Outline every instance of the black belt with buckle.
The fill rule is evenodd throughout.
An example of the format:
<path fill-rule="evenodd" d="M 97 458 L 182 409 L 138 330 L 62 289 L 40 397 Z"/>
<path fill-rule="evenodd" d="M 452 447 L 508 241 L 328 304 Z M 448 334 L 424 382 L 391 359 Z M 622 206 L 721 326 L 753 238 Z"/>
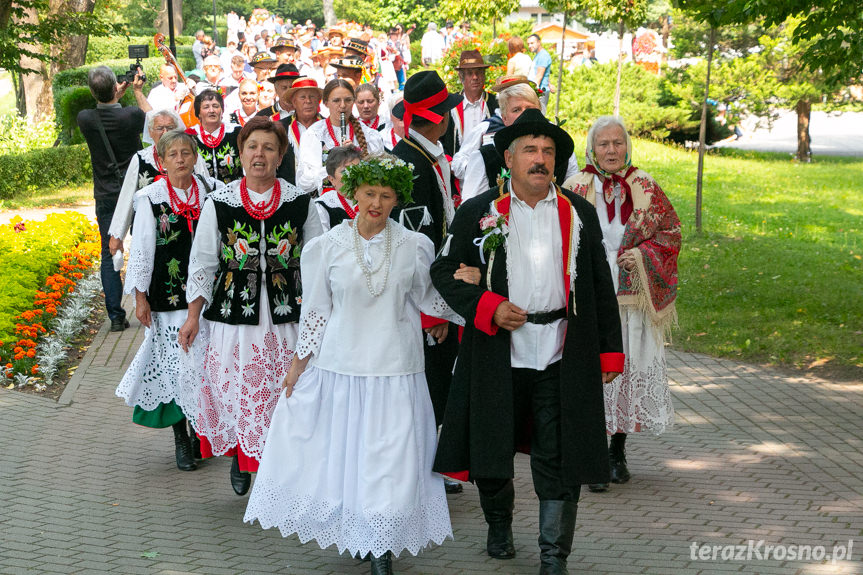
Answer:
<path fill-rule="evenodd" d="M 530 323 L 543 325 L 551 323 L 560 319 L 565 319 L 567 316 L 567 311 L 565 307 L 560 309 L 547 312 L 529 313 L 528 312 L 526 321 Z"/>

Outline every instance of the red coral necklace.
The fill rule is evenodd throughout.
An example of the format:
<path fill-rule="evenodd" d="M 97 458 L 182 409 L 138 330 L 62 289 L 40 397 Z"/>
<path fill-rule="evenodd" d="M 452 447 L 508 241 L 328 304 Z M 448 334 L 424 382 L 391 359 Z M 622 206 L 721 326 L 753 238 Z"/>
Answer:
<path fill-rule="evenodd" d="M 274 179 L 273 190 L 270 199 L 260 202 L 252 202 L 247 188 L 246 177 L 243 177 L 240 184 L 240 194 L 242 203 L 245 210 L 254 218 L 258 220 L 263 220 L 267 219 L 273 215 L 280 204 L 281 196 L 281 189 L 278 179 Z"/>
<path fill-rule="evenodd" d="M 219 132 L 217 136 L 211 136 L 204 131 L 203 126 L 199 124 L 199 133 L 201 140 L 207 148 L 215 149 L 221 142 L 224 136 L 225 132 L 225 125 L 221 124 Z"/>

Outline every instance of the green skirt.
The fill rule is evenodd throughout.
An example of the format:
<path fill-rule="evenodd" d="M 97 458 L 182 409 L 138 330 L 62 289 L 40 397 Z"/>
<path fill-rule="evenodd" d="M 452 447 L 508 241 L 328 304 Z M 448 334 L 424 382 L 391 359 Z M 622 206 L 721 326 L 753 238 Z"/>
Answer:
<path fill-rule="evenodd" d="M 138 406 L 134 406 L 133 419 L 133 423 L 143 426 L 153 428 L 162 428 L 169 427 L 183 420 L 185 416 L 173 399 L 170 403 L 162 403 L 154 409 L 150 411 L 145 410 Z"/>

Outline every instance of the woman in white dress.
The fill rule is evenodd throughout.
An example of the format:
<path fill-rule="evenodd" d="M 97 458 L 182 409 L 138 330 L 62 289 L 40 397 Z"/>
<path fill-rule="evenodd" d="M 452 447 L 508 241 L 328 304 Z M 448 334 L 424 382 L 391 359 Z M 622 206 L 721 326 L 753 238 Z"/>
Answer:
<path fill-rule="evenodd" d="M 612 483 L 626 483 L 630 479 L 625 450 L 626 434 L 645 431 L 659 434 L 673 426 L 674 412 L 669 389 L 664 348 L 666 332 L 676 323 L 677 263 L 681 240 L 680 222 L 668 198 L 654 179 L 631 163 L 632 148 L 631 140 L 621 119 L 611 116 L 599 117 L 588 132 L 585 168 L 562 185 L 596 205 L 619 305 L 626 362 L 623 376 L 604 386 L 607 433 L 611 436 L 609 453 Z M 587 487 L 594 492 L 608 490 L 608 484 L 592 484 Z"/>
<path fill-rule="evenodd" d="M 409 203 L 413 167 L 391 156 L 376 156 L 346 168 L 341 190 L 358 205 L 356 220 L 346 220 L 306 245 L 301 258 L 305 290 L 297 352 L 284 383 L 286 392 L 276 409 L 260 468 L 245 515 L 245 522 L 259 521 L 263 528 L 278 527 L 284 537 L 296 533 L 303 543 L 314 538 L 323 549 L 335 544 L 339 552 L 371 557 L 373 574 L 391 574 L 392 555 L 406 550 L 414 555 L 431 543 L 439 544 L 452 534 L 442 477 L 431 471 L 436 441 L 435 419 L 424 375 L 420 312 L 461 322 L 432 287 L 428 271 L 434 256 L 433 244 L 423 235 L 409 231 L 388 216 L 397 203 Z"/>
<path fill-rule="evenodd" d="M 320 219 L 307 194 L 274 175 L 289 144 L 282 124 L 265 117 L 252 117 L 242 129 L 237 140 L 245 176 L 213 194 L 204 205 L 190 258 L 187 297 L 190 312 L 178 335 L 179 343 L 187 353 L 181 356 L 181 405 L 201 439 L 202 456 L 233 455 L 230 477 L 233 490 L 239 495 L 247 493 L 251 482 L 250 473 L 257 471 L 273 410 L 277 403 L 282 379 L 289 368 L 296 342 L 302 289 L 298 259 L 304 242 L 321 233 Z"/>
<path fill-rule="evenodd" d="M 300 144 L 296 180 L 298 187 L 309 192 L 321 192 L 323 181 L 327 176 L 325 167 L 328 151 L 337 146 L 353 145 L 361 149 L 364 154 L 375 155 L 384 152 L 384 142 L 379 132 L 367 126 L 354 117 L 352 112 L 356 97 L 355 89 L 352 83 L 344 79 L 333 79 L 324 88 L 322 101 L 328 110 L 328 117 L 316 122 L 309 127 Z"/>
<path fill-rule="evenodd" d="M 185 292 L 189 257 L 195 230 L 208 189 L 221 184 L 193 174 L 198 155 L 195 140 L 180 129 L 160 135 L 157 151 L 167 174 L 135 194 L 135 233 L 132 241 L 124 291 L 135 296 L 136 317 L 146 328 L 143 342 L 116 390 L 116 395 L 123 398 L 130 407 L 134 407 L 133 423 L 152 428 L 174 427 L 176 465 L 180 470 L 190 471 L 196 468 L 184 413 L 177 404 L 180 347 L 177 342 L 177 334 L 187 315 Z"/>

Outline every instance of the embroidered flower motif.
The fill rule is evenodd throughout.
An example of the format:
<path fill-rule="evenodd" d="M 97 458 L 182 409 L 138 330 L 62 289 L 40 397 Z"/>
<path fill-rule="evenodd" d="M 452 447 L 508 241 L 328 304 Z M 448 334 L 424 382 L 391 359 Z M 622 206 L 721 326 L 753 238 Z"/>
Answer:
<path fill-rule="evenodd" d="M 247 301 L 250 299 L 251 295 L 249 287 L 248 286 L 244 288 L 243 288 L 241 292 L 241 299 L 245 301 Z"/>
<path fill-rule="evenodd" d="M 170 222 L 168 214 L 164 213 L 159 216 L 159 226 L 160 232 L 165 233 L 170 229 Z"/>
<path fill-rule="evenodd" d="M 220 314 L 221 314 L 223 318 L 227 318 L 230 314 L 231 310 L 231 302 L 228 300 L 222 302 L 221 307 Z"/>
<path fill-rule="evenodd" d="M 139 174 L 138 181 L 138 188 L 139 190 L 146 186 L 152 184 L 153 180 L 147 173 Z"/>
<path fill-rule="evenodd" d="M 179 301 L 179 296 L 177 295 L 172 295 L 168 297 L 168 301 L 169 305 L 175 306 L 178 305 Z"/>
<path fill-rule="evenodd" d="M 276 305 L 274 309 L 274 314 L 281 316 L 286 316 L 292 312 L 292 308 L 289 303 L 289 296 L 285 295 L 285 296 L 275 298 L 274 301 Z"/>
<path fill-rule="evenodd" d="M 279 240 L 277 246 L 268 250 L 266 254 L 276 256 L 283 267 L 287 267 L 287 260 L 290 254 L 291 243 L 285 238 Z"/>
<path fill-rule="evenodd" d="M 254 313 L 254 304 L 249 303 L 251 304 L 244 304 L 242 307 L 242 314 L 244 317 L 248 317 L 253 315 Z"/>

